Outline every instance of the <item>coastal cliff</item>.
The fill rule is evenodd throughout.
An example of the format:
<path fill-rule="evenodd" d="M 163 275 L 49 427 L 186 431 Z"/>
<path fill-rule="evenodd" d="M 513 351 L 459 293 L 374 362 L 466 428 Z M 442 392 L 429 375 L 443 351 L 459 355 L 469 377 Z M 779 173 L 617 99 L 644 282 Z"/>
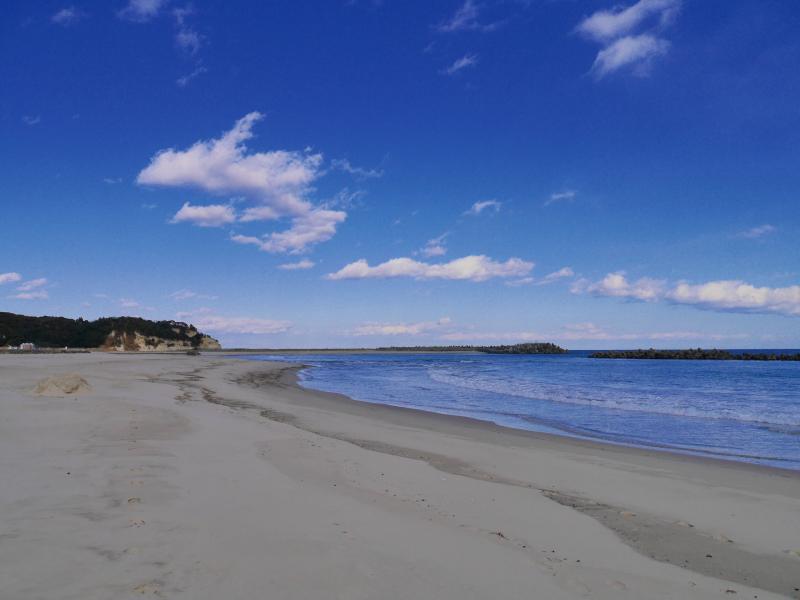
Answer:
<path fill-rule="evenodd" d="M 23 344 L 31 344 L 43 348 L 83 348 L 113 351 L 174 351 L 196 349 L 205 350 L 222 348 L 217 340 L 206 334 L 199 332 L 192 324 L 176 321 L 155 321 L 134 317 L 108 317 L 92 321 L 48 316 L 37 317 L 0 312 L 0 347 L 18 347 Z"/>

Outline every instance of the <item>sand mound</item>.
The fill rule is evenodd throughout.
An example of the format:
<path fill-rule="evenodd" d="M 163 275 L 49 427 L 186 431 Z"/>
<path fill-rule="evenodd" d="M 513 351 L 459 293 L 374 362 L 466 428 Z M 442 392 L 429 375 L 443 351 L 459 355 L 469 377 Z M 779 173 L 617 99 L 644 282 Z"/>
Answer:
<path fill-rule="evenodd" d="M 66 374 L 53 376 L 42 380 L 35 386 L 34 393 L 45 396 L 53 396 L 76 395 L 89 392 L 92 388 L 83 377 L 74 373 L 68 373 Z"/>

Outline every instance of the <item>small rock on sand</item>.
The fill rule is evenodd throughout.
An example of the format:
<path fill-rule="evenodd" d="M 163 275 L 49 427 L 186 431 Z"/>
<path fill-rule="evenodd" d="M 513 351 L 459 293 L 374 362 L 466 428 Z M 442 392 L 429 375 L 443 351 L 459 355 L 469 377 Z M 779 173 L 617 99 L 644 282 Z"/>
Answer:
<path fill-rule="evenodd" d="M 92 388 L 89 384 L 81 375 L 74 373 L 66 373 L 68 374 L 57 375 L 41 380 L 34 389 L 35 394 L 45 396 L 56 396 L 75 395 L 89 392 Z"/>

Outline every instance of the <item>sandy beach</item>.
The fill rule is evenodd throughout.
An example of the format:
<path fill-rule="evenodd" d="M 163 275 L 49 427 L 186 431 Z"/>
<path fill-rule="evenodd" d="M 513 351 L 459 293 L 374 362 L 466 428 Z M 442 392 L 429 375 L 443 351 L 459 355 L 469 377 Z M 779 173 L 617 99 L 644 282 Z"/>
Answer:
<path fill-rule="evenodd" d="M 800 598 L 800 472 L 593 443 L 507 429 L 472 420 L 357 402 L 338 395 L 304 390 L 296 384 L 297 366 L 241 360 L 219 356 L 95 353 L 70 355 L 3 355 L 0 365 L 0 599 L 105 599 L 134 597 L 212 599 L 412 598 L 425 599 L 499 599 Z"/>

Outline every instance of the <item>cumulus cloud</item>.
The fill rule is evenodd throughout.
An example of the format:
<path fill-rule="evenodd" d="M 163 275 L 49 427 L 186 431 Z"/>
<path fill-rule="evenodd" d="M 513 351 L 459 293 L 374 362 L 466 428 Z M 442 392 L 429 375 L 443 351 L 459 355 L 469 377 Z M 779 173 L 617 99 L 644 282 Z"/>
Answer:
<path fill-rule="evenodd" d="M 437 237 L 430 239 L 420 251 L 420 253 L 427 257 L 433 257 L 445 255 L 447 251 L 445 240 L 449 233 L 445 233 Z"/>
<path fill-rule="evenodd" d="M 449 66 L 443 70 L 444 74 L 452 76 L 466 68 L 474 66 L 478 63 L 478 56 L 475 54 L 467 54 L 456 60 Z"/>
<path fill-rule="evenodd" d="M 757 226 L 741 232 L 736 236 L 747 239 L 757 239 L 776 232 L 778 230 L 775 226 L 768 224 Z"/>
<path fill-rule="evenodd" d="M 243 235 L 232 236 L 233 241 L 257 246 L 264 251 L 273 252 L 299 253 L 316 244 L 330 239 L 336 232 L 336 227 L 346 219 L 346 212 L 313 205 L 306 197 L 314 180 L 321 176 L 322 155 L 279 150 L 249 153 L 245 142 L 253 137 L 252 126 L 264 116 L 257 112 L 252 112 L 236 122 L 233 128 L 216 139 L 197 142 L 185 150 L 166 149 L 157 153 L 146 168 L 139 173 L 137 180 L 138 184 L 198 188 L 213 194 L 235 194 L 256 205 L 244 208 L 240 221 L 245 222 L 291 218 L 290 229 L 258 237 Z M 214 226 L 230 223 L 237 220 L 233 208 L 218 204 L 202 207 L 192 206 L 187 203 L 173 220 L 178 221 L 186 220 L 202 226 Z"/>
<path fill-rule="evenodd" d="M 157 16 L 162 8 L 167 4 L 167 0 L 129 0 L 128 4 L 121 10 L 117 13 L 120 18 L 131 21 L 142 23 L 150 20 Z"/>
<path fill-rule="evenodd" d="M 316 264 L 314 262 L 308 259 L 303 259 L 297 262 L 289 263 L 285 263 L 278 266 L 279 269 L 286 270 L 305 270 L 313 268 Z"/>
<path fill-rule="evenodd" d="M 602 280 L 593 283 L 583 279 L 576 282 L 572 287 L 573 293 L 588 293 L 599 296 L 619 297 L 649 302 L 663 300 L 676 304 L 693 306 L 709 310 L 760 313 L 773 313 L 791 316 L 800 316 L 800 285 L 796 285 L 778 288 L 764 286 L 758 287 L 740 280 L 720 280 L 697 284 L 682 281 L 668 287 L 665 281 L 645 277 L 631 283 L 627 279 L 622 271 L 607 274 Z"/>
<path fill-rule="evenodd" d="M 177 30 L 175 40 L 179 49 L 191 56 L 195 55 L 200 49 L 202 42 L 202 36 L 188 25 L 187 19 L 194 11 L 190 8 L 177 8 L 172 11 L 176 21 Z"/>
<path fill-rule="evenodd" d="M 82 12 L 77 9 L 73 6 L 66 7 L 59 10 L 51 16 L 51 22 L 58 25 L 64 26 L 68 26 L 78 22 L 84 16 Z"/>
<path fill-rule="evenodd" d="M 626 7 L 620 6 L 607 10 L 600 10 L 587 17 L 576 27 L 576 31 L 583 36 L 602 45 L 594 61 L 592 71 L 598 79 L 627 67 L 636 75 L 646 75 L 654 59 L 667 53 L 671 44 L 660 36 L 660 32 L 674 22 L 680 10 L 682 0 L 640 0 L 634 4 Z"/>
<path fill-rule="evenodd" d="M 45 286 L 48 282 L 47 278 L 39 278 L 37 279 L 29 280 L 24 282 L 17 287 L 17 291 L 26 292 Z"/>
<path fill-rule="evenodd" d="M 485 210 L 487 211 L 498 212 L 503 204 L 495 199 L 491 199 L 493 200 L 477 201 L 464 213 L 465 215 L 476 216 L 482 214 Z"/>
<path fill-rule="evenodd" d="M 552 193 L 548 199 L 544 202 L 544 206 L 549 206 L 556 203 L 565 202 L 570 202 L 574 200 L 577 194 L 577 192 L 573 190 L 563 190 L 565 191 L 556 192 Z"/>
<path fill-rule="evenodd" d="M 229 205 L 192 205 L 188 202 L 185 202 L 179 211 L 172 218 L 171 223 L 183 223 L 187 222 L 202 227 L 217 227 L 235 222 L 236 216 L 234 209 Z"/>
<path fill-rule="evenodd" d="M 473 0 L 465 0 L 464 4 L 460 6 L 452 16 L 438 25 L 436 28 L 439 32 L 448 33 L 463 31 L 479 31 L 486 32 L 495 30 L 500 24 L 496 22 L 492 23 L 481 23 L 480 18 L 480 6 Z"/>
<path fill-rule="evenodd" d="M 15 272 L 8 272 L 4 273 L 0 273 L 0 284 L 12 283 L 20 281 L 22 277 L 19 273 Z"/>
<path fill-rule="evenodd" d="M 719 280 L 696 285 L 680 282 L 666 295 L 667 299 L 675 303 L 693 305 L 704 308 L 727 311 L 759 312 L 776 313 L 800 317 L 800 284 L 781 288 L 757 287 L 738 280 Z"/>
<path fill-rule="evenodd" d="M 411 336 L 432 333 L 451 323 L 451 318 L 444 317 L 436 321 L 428 322 L 404 323 L 366 323 L 355 328 L 350 334 L 360 336 L 387 336 L 406 335 Z"/>
<path fill-rule="evenodd" d="M 602 280 L 593 283 L 582 280 L 576 281 L 571 290 L 576 293 L 585 292 L 598 296 L 607 296 L 633 299 L 643 301 L 656 301 L 662 297 L 665 289 L 665 281 L 646 277 L 641 278 L 633 282 L 629 282 L 623 270 L 606 275 Z"/>
<path fill-rule="evenodd" d="M 464 280 L 479 282 L 494 278 L 524 277 L 532 270 L 534 263 L 517 258 L 511 258 L 504 262 L 495 261 L 484 255 L 471 255 L 444 263 L 433 264 L 421 262 L 405 257 L 392 259 L 372 267 L 364 258 L 345 266 L 337 272 L 329 274 L 325 277 L 331 280 L 408 277 L 423 280 L 429 279 Z"/>

